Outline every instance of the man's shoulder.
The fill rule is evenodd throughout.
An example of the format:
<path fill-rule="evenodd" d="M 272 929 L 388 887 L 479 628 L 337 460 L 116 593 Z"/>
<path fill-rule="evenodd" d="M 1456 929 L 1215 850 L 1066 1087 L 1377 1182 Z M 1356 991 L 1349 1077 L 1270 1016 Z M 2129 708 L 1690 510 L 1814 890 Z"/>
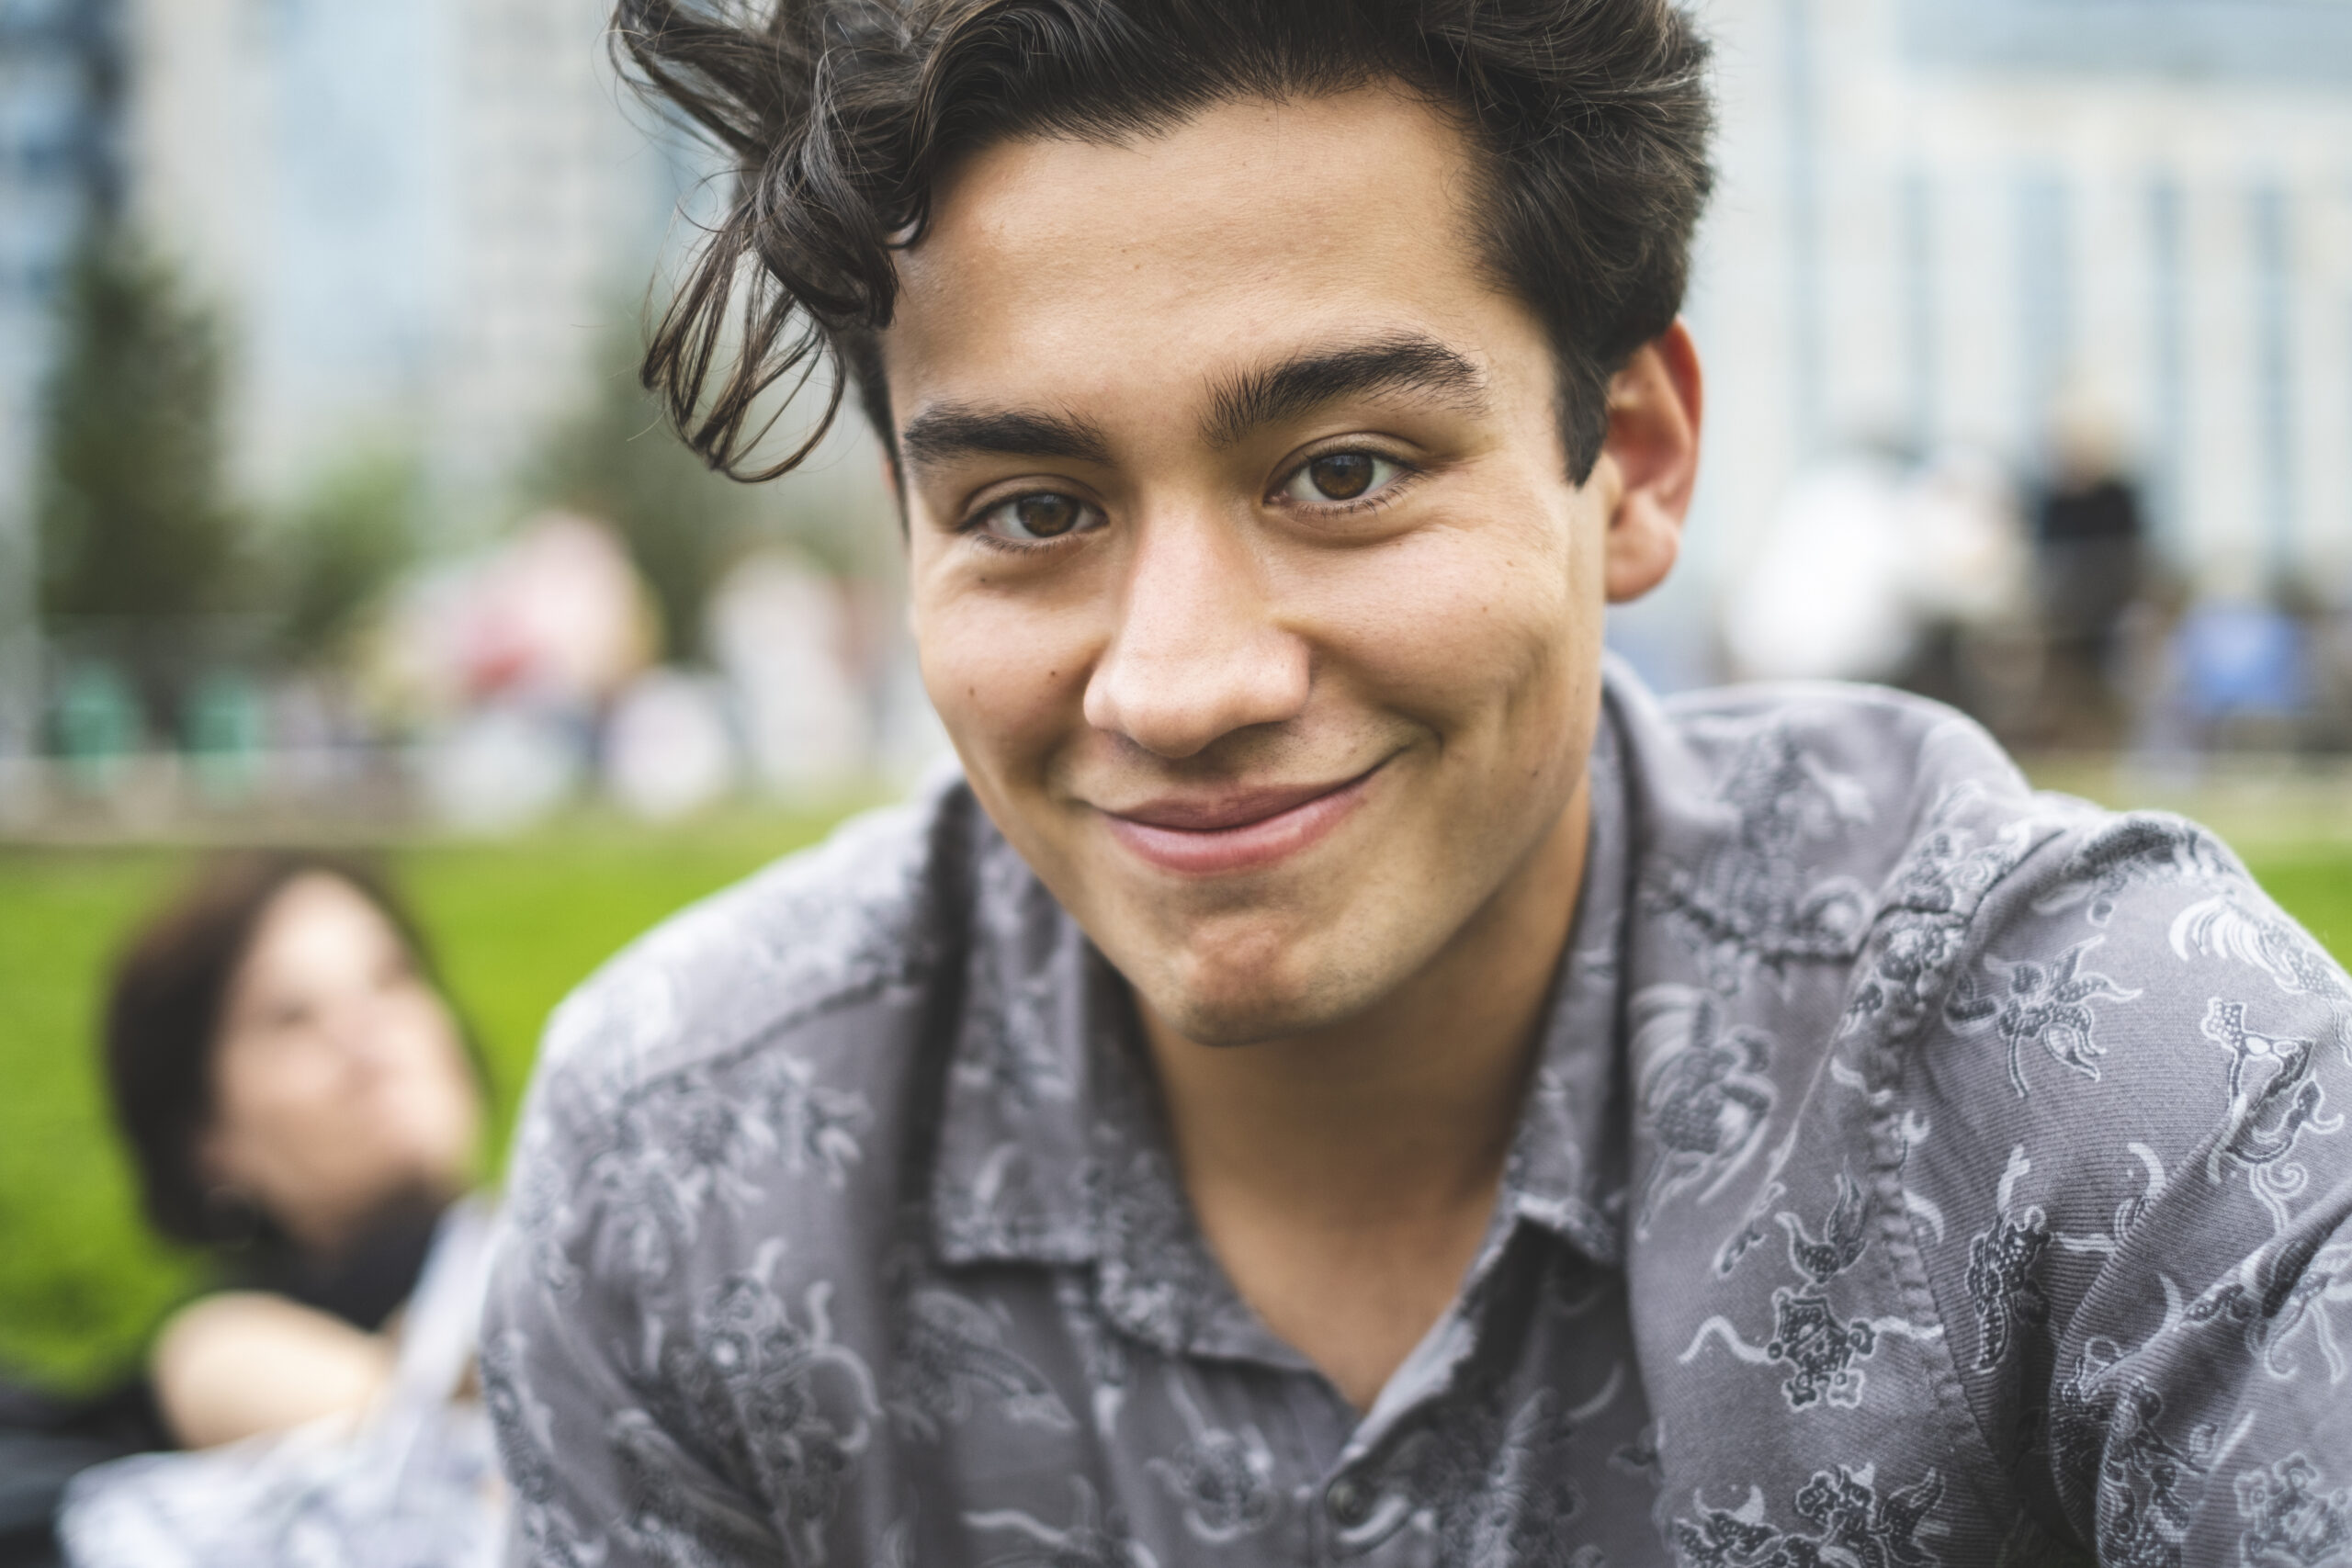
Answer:
<path fill-rule="evenodd" d="M 792 854 L 673 916 L 621 951 L 564 1000 L 549 1020 L 537 1070 L 539 1077 L 599 1088 L 605 1097 L 679 1072 L 720 1071 L 753 1052 L 783 1049 L 820 1022 L 869 1005 L 908 1001 L 928 988 L 951 949 L 959 911 L 952 889 L 967 859 L 978 809 L 960 782 L 927 789 L 916 801 L 854 817 L 817 846 Z"/>
<path fill-rule="evenodd" d="M 1675 695 L 1634 716 L 1653 849 L 1651 907 L 1692 928 L 1691 940 L 1729 949 L 1719 958 L 1852 961 L 1857 1008 L 1913 1014 L 1954 979 L 1963 949 L 1993 942 L 2060 953 L 2086 938 L 2154 928 L 2162 946 L 2181 907 L 2222 891 L 2258 900 L 2239 860 L 2210 831 L 2169 812 L 2109 810 L 2085 800 L 2035 789 L 1999 744 L 1975 721 L 1939 703 L 1888 689 L 1828 682 L 1732 687 Z"/>
<path fill-rule="evenodd" d="M 678 915 L 627 948 L 569 998 L 551 1019 L 517 1134 L 508 1205 L 516 1233 L 509 1288 L 570 1299 L 593 1280 L 605 1292 L 694 1305 L 753 1258 L 748 1236 L 793 1238 L 792 1269 L 833 1278 L 836 1263 L 898 1206 L 904 1086 L 934 1032 L 928 1027 L 942 973 L 960 960 L 961 888 L 979 814 L 957 783 L 929 790 L 914 804 L 854 818 L 820 845 L 785 860 Z"/>
<path fill-rule="evenodd" d="M 1879 828 L 1881 837 L 1898 838 L 1944 807 L 1955 790 L 1996 809 L 2024 812 L 2046 809 L 2007 753 L 1974 719 L 1941 703 L 1889 687 L 1838 682 L 1789 682 L 1735 685 L 1679 694 L 1657 704 L 1657 721 L 1697 769 L 1689 784 L 1727 804 L 1743 807 L 1780 797 L 1783 807 Z"/>
<path fill-rule="evenodd" d="M 2000 858 L 2010 870 L 2030 866 L 2034 878 L 2104 887 L 2106 898 L 2161 870 L 2168 879 L 2244 876 L 2238 859 L 2209 829 L 2167 811 L 2116 810 L 2033 785 L 2003 747 L 1975 719 L 1942 703 L 1894 689 L 1852 682 L 1814 682 L 1730 686 L 1681 694 L 1658 702 L 1656 719 L 1685 762 L 1679 784 L 1687 806 L 1702 800 L 1721 807 L 1710 820 L 1750 839 L 1813 840 L 1827 860 L 1842 846 L 1875 845 L 1870 853 L 1900 873 L 1967 844 L 1999 838 L 2013 852 Z"/>
<path fill-rule="evenodd" d="M 2056 834 L 2082 829 L 2100 814 L 2086 803 L 2038 793 L 1983 727 L 1950 706 L 1887 688 L 1833 682 L 1792 682 L 1715 688 L 1648 703 L 1636 691 L 1619 699 L 1639 804 L 1634 819 L 1651 863 L 1652 906 L 1723 926 L 1718 938 L 1759 941 L 1791 960 L 1853 956 L 1867 929 L 1910 885 L 1967 863 L 1966 875 L 1980 878 L 1995 858 L 2009 870 L 2034 846 Z"/>

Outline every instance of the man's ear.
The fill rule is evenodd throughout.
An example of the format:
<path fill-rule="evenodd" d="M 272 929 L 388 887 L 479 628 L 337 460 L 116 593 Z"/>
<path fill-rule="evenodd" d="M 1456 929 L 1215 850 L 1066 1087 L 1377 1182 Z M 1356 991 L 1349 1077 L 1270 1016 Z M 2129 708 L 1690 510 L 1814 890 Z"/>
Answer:
<path fill-rule="evenodd" d="M 1611 380 L 1609 392 L 1609 424 L 1601 461 L 1613 468 L 1617 491 L 1604 546 L 1604 584 L 1609 603 L 1624 603 L 1639 598 L 1661 582 L 1675 562 L 1695 482 L 1703 399 L 1702 371 L 1693 340 L 1679 318 L 1664 333 L 1636 351 Z"/>

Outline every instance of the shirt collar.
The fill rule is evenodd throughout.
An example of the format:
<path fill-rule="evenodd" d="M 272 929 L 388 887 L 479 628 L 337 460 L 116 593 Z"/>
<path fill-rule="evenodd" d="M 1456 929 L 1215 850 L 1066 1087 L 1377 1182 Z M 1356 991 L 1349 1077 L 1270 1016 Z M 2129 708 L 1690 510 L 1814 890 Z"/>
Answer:
<path fill-rule="evenodd" d="M 1537 1064 L 1505 1172 L 1500 1213 L 1526 1219 L 1555 1234 L 1599 1264 L 1616 1267 L 1623 1258 L 1623 1223 L 1629 1164 L 1624 1114 L 1625 1021 L 1622 987 L 1626 919 L 1634 857 L 1612 678 L 1589 765 L 1590 828 L 1583 880 L 1571 933 L 1557 972 Z"/>
<path fill-rule="evenodd" d="M 1152 1077 L 1141 1058 L 1125 985 L 1000 835 L 984 826 L 976 852 L 971 942 L 939 1115 L 930 1202 L 933 1251 L 949 1267 L 994 1262 L 1094 1263 L 1104 1309 L 1139 1337 L 1172 1350 L 1295 1359 L 1231 1294 L 1182 1200 Z M 1619 711 L 1626 675 L 1613 664 L 1590 765 L 1591 831 L 1577 912 L 1555 984 L 1539 1060 L 1506 1169 L 1498 1221 L 1528 1220 L 1606 1267 L 1620 1262 L 1626 1176 L 1621 968 L 1632 852 Z M 1498 1253 L 1515 1225 L 1502 1223 L 1490 1246 Z"/>

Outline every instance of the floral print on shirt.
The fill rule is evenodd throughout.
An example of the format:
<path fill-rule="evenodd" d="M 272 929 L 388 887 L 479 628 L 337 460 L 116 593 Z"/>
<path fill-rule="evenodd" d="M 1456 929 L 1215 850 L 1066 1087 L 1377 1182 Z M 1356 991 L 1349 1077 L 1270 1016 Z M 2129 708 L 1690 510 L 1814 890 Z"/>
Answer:
<path fill-rule="evenodd" d="M 1360 1564 L 1898 1568 L 2070 1560 L 2145 1568 L 2352 1568 L 2352 981 L 2193 824 L 2033 794 L 1980 729 L 1934 704 L 1859 688 L 1751 689 L 1657 702 L 1613 665 L 1592 767 L 1593 852 L 1489 1236 L 1459 1296 L 1367 1412 L 1355 1412 L 1238 1297 L 1190 1216 L 1121 982 L 954 780 L 683 916 L 623 956 L 559 1011 L 525 1121 L 482 1366 L 514 1499 L 517 1561 L 547 1563 Z"/>

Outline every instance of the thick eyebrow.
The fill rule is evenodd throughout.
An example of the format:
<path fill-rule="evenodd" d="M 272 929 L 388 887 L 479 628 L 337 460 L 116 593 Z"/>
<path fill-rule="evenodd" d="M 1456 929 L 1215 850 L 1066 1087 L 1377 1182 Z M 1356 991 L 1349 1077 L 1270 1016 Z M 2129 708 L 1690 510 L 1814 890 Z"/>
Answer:
<path fill-rule="evenodd" d="M 1097 425 L 1068 415 L 1017 409 L 987 409 L 952 403 L 931 406 L 912 417 L 899 434 L 900 451 L 909 462 L 919 468 L 976 454 L 1078 460 L 1107 466 L 1111 460 L 1109 440 Z"/>
<path fill-rule="evenodd" d="M 1278 363 L 1240 374 L 1211 389 L 1211 411 L 1204 423 L 1204 437 L 1215 447 L 1231 447 L 1252 433 L 1345 399 L 1396 392 L 1424 393 L 1475 412 L 1486 408 L 1486 378 L 1467 358 L 1432 337 L 1407 333 L 1363 343 L 1312 349 Z"/>

